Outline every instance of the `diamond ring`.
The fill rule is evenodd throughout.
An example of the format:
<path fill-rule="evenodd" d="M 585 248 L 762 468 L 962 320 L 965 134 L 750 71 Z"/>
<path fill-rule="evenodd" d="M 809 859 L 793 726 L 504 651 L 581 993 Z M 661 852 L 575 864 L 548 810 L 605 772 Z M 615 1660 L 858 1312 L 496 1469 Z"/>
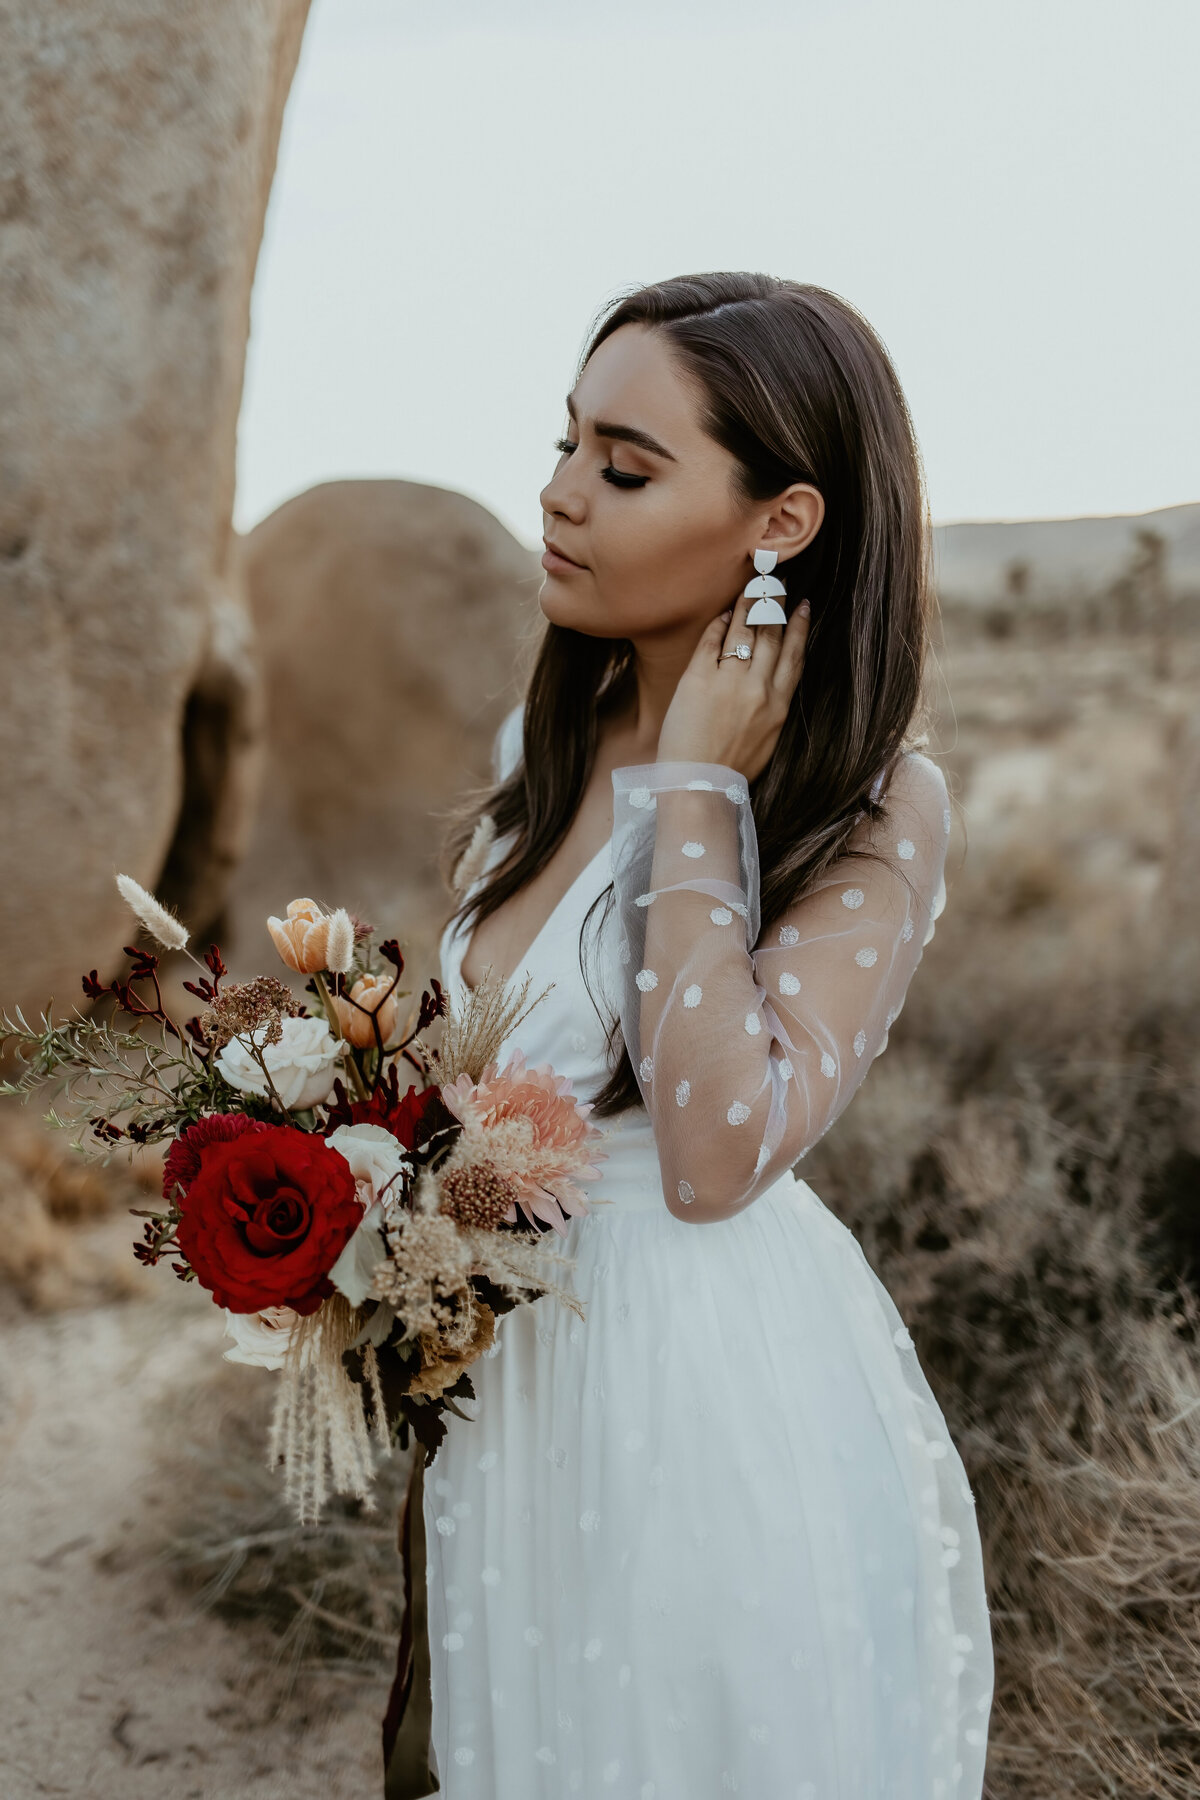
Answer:
<path fill-rule="evenodd" d="M 718 661 L 731 657 L 741 661 L 749 660 L 752 655 L 752 646 L 744 642 L 739 642 L 729 651 L 724 652 L 719 656 Z"/>

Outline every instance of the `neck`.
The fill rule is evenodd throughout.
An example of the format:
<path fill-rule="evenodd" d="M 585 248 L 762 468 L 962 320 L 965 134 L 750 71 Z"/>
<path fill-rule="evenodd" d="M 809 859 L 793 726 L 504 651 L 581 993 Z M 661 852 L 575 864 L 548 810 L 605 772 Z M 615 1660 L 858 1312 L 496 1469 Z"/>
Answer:
<path fill-rule="evenodd" d="M 689 663 L 700 635 L 700 629 L 691 625 L 686 631 L 649 639 L 634 640 L 636 690 L 627 725 L 637 761 L 654 761 L 663 723 L 681 677 Z"/>

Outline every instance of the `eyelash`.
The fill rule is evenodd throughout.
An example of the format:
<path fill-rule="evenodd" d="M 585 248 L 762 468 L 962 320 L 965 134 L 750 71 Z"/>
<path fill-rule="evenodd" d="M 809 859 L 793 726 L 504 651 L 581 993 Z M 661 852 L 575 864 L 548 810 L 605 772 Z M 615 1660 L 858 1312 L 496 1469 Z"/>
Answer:
<path fill-rule="evenodd" d="M 632 476 L 618 472 L 609 465 L 601 471 L 602 477 L 616 487 L 628 489 L 640 488 L 645 485 L 649 477 Z M 561 452 L 572 453 L 578 446 L 564 437 L 554 441 L 554 447 Z"/>

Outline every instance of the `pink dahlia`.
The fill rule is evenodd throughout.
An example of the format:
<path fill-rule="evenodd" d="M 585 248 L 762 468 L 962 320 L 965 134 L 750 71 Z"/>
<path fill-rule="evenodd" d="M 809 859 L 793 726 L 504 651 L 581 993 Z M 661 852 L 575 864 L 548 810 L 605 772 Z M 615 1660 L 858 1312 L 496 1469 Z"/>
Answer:
<path fill-rule="evenodd" d="M 443 1101 L 462 1125 L 464 1141 L 455 1149 L 458 1160 L 486 1159 L 499 1174 L 508 1176 L 516 1183 L 517 1197 L 504 1218 L 515 1224 L 519 1208 L 531 1223 L 539 1220 L 565 1236 L 568 1216 L 587 1213 L 587 1199 L 572 1177 L 598 1178 L 595 1159 L 603 1154 L 594 1147 L 600 1132 L 587 1118 L 594 1107 L 575 1098 L 570 1080 L 556 1075 L 549 1063 L 527 1068 L 523 1054 L 517 1050 L 502 1071 L 492 1062 L 475 1084 L 465 1075 L 441 1089 Z"/>

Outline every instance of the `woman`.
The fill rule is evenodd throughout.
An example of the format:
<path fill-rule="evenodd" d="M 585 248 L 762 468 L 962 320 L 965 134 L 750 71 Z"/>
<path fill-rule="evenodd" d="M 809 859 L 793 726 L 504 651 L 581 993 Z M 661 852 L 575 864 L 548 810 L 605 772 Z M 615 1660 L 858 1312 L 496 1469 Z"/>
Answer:
<path fill-rule="evenodd" d="M 442 940 L 451 997 L 491 970 L 554 985 L 509 1045 L 569 1076 L 608 1126 L 604 1172 L 566 1240 L 587 1323 L 545 1303 L 504 1316 L 493 1353 L 476 1365 L 476 1419 L 453 1424 L 424 1481 L 434 1757 L 449 1800 L 627 1799 L 979 1800 L 992 1684 L 989 1622 L 971 1489 L 902 1321 L 859 1246 L 791 1168 L 835 1119 L 882 1048 L 939 909 L 950 813 L 942 774 L 904 742 L 918 703 L 926 622 L 926 523 L 917 450 L 896 374 L 867 323 L 832 293 L 761 275 L 716 273 L 661 282 L 621 299 L 592 337 L 568 403 L 570 426 L 546 489 L 545 634 L 523 707 L 501 728 L 494 789 L 461 827 L 456 855 L 485 816 L 495 822 L 490 854 Z M 785 578 L 787 625 L 748 622 L 755 553 Z"/>

